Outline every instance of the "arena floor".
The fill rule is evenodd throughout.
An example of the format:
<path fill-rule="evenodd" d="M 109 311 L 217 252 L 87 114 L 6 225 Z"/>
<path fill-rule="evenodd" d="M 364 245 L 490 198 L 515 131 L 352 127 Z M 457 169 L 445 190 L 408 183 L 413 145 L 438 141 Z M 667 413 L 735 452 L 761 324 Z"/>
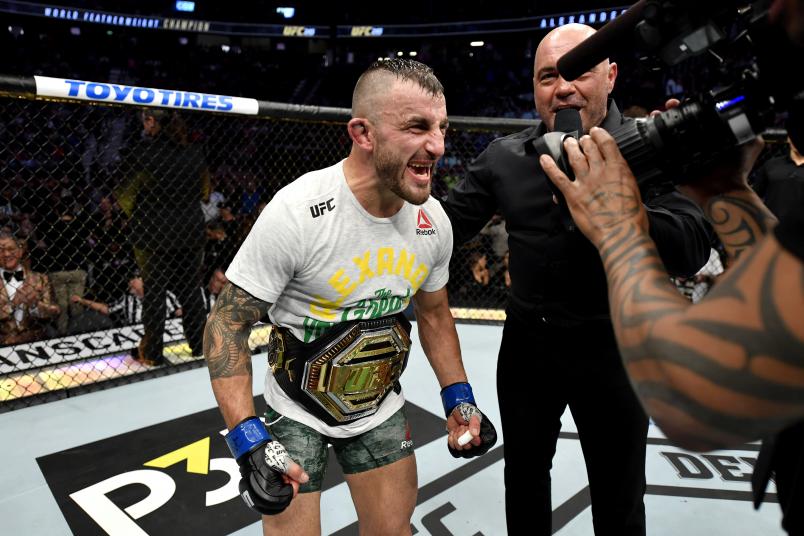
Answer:
<path fill-rule="evenodd" d="M 262 534 L 259 521 L 237 498 L 236 464 L 229 457 L 219 432 L 222 427 L 205 369 L 197 369 L 0 415 L 2 474 L 0 509 L 3 534 L 17 536 L 83 534 L 235 534 L 242 536 Z M 670 445 L 653 425 L 648 445 L 646 510 L 649 535 L 728 536 L 782 535 L 778 506 L 770 501 L 756 513 L 750 502 L 750 472 L 758 450 L 756 445 L 704 455 L 688 453 Z M 484 457 L 469 461 L 452 459 L 445 446 L 438 385 L 420 348 L 416 345 L 402 383 L 409 403 L 418 463 L 420 494 L 412 521 L 415 535 L 505 535 L 503 512 L 502 450 L 499 445 Z M 571 415 L 567 411 L 553 471 L 554 533 L 563 536 L 584 536 L 593 534 L 585 470 Z M 480 407 L 499 422 L 494 383 L 495 360 L 502 328 L 494 326 L 459 325 L 466 366 Z M 357 535 L 356 516 L 344 481 L 332 464 L 322 500 L 323 534 Z M 255 393 L 259 393 L 267 366 L 263 355 L 255 358 Z"/>

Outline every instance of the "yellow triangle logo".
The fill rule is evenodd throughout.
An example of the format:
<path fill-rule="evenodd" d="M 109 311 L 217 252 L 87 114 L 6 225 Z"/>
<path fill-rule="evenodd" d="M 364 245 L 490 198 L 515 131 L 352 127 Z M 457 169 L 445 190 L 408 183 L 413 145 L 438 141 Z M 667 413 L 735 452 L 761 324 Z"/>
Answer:
<path fill-rule="evenodd" d="M 207 475 L 209 470 L 209 460 L 210 438 L 206 437 L 198 441 L 180 448 L 169 453 L 147 462 L 143 465 L 149 467 L 162 468 L 166 468 L 187 459 L 186 472 Z"/>

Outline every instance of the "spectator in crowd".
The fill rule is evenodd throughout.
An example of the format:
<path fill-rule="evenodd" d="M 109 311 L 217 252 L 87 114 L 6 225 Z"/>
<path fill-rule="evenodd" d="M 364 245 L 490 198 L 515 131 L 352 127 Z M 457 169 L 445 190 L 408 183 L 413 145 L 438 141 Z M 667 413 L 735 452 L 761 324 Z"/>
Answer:
<path fill-rule="evenodd" d="M 201 295 L 197 290 L 201 283 L 204 240 L 204 218 L 200 203 L 208 190 L 208 171 L 200 146 L 188 144 L 186 126 L 178 113 L 146 108 L 141 115 L 143 129 L 139 140 L 133 147 L 124 167 L 128 177 L 119 190 L 118 201 L 129 218 L 130 237 L 146 291 L 143 303 L 144 334 L 139 346 L 138 360 L 145 365 L 158 365 L 164 363 L 163 342 L 166 291 L 173 290 L 181 303 L 184 313 L 183 330 L 193 355 L 202 355 L 205 315 Z"/>
<path fill-rule="evenodd" d="M 78 315 L 70 318 L 70 322 L 68 328 L 68 335 L 75 335 L 89 332 L 105 330 L 115 327 L 115 322 L 109 317 L 108 306 L 105 302 L 93 300 L 86 296 L 82 296 L 74 294 L 70 296 L 70 303 L 82 307 L 82 312 Z"/>
<path fill-rule="evenodd" d="M 218 179 L 212 178 L 212 184 L 209 195 L 201 201 L 201 205 L 204 216 L 205 222 L 208 223 L 220 217 L 220 208 L 226 201 L 225 196 L 214 187 Z"/>
<path fill-rule="evenodd" d="M 143 319 L 143 302 L 145 294 L 143 279 L 139 277 L 134 277 L 129 282 L 129 291 L 110 304 L 93 300 L 77 295 L 71 296 L 71 301 L 85 307 L 89 310 L 111 319 L 111 324 L 117 327 L 127 326 L 142 323 Z M 182 311 L 175 295 L 168 290 L 165 295 L 165 305 L 166 319 L 182 317 Z M 103 329 L 108 326 L 106 322 L 97 322 L 94 326 L 98 329 Z"/>
<path fill-rule="evenodd" d="M 505 228 L 505 221 L 499 214 L 495 214 L 487 224 L 481 229 L 480 234 L 488 240 L 488 247 L 492 262 L 495 264 L 499 262 L 508 250 L 508 234 Z"/>
<path fill-rule="evenodd" d="M 126 222 L 121 212 L 112 195 L 104 195 L 99 199 L 97 209 L 90 219 L 91 235 L 93 242 L 98 243 L 106 242 L 105 238 L 109 236 L 115 241 L 119 241 L 124 235 Z"/>
<path fill-rule="evenodd" d="M 92 274 L 90 285 L 94 298 L 102 302 L 107 303 L 116 300 L 118 296 L 124 293 L 131 275 L 136 271 L 132 248 L 126 237 L 127 229 L 127 223 L 112 195 L 102 196 L 99 202 L 97 211 L 91 216 L 90 235 Z"/>
<path fill-rule="evenodd" d="M 489 263 L 488 256 L 485 252 L 476 252 L 469 256 L 469 263 L 474 285 L 470 285 L 470 292 L 476 301 L 477 306 L 483 308 L 504 308 L 507 297 L 507 292 L 502 275 L 502 259 L 493 263 Z"/>
<path fill-rule="evenodd" d="M 20 213 L 18 220 L 17 226 L 17 235 L 21 237 L 33 237 L 35 233 L 36 226 L 32 219 L 30 214 L 26 213 Z"/>
<path fill-rule="evenodd" d="M 15 201 L 15 193 L 9 184 L 2 190 L 2 194 L 0 196 L 0 224 L 6 224 L 13 221 L 15 217 L 17 217 L 20 211 Z"/>
<path fill-rule="evenodd" d="M 37 180 L 38 186 L 34 192 L 34 196 L 29 202 L 31 213 L 38 223 L 51 221 L 54 216 L 54 207 L 61 205 L 64 198 L 68 202 L 73 202 L 72 195 L 69 191 L 64 191 L 59 180 L 55 177 L 51 176 L 44 176 Z"/>
<path fill-rule="evenodd" d="M 207 281 L 212 277 L 215 270 L 226 269 L 234 256 L 240 243 L 236 241 L 234 237 L 228 235 L 223 224 L 219 219 L 206 224 L 206 242 L 204 250 L 204 264 L 202 280 Z"/>
<path fill-rule="evenodd" d="M 49 333 L 47 320 L 60 313 L 59 307 L 53 303 L 52 290 L 47 275 L 31 271 L 23 263 L 25 248 L 24 243 L 9 233 L 0 232 L 0 261 L 3 289 L 0 293 L 0 345 L 9 345 L 29 342 L 43 338 Z"/>
<path fill-rule="evenodd" d="M 82 311 L 81 305 L 70 300 L 71 294 L 84 295 L 87 276 L 87 260 L 89 245 L 87 227 L 79 216 L 75 213 L 73 204 L 68 197 L 54 208 L 55 219 L 46 229 L 45 241 L 46 247 L 44 261 L 47 267 L 57 306 L 61 309 L 56 321 L 57 330 L 60 337 L 67 334 L 70 319 L 79 316 Z"/>
<path fill-rule="evenodd" d="M 488 263 L 486 254 L 480 251 L 476 251 L 469 255 L 469 262 L 472 279 L 479 285 L 484 287 L 488 285 L 490 281 L 490 274 L 488 268 Z"/>
<path fill-rule="evenodd" d="M 213 272 L 206 287 L 202 288 L 203 297 L 206 310 L 209 313 L 214 305 L 217 298 L 224 286 L 228 281 L 223 269 L 215 269 Z"/>
<path fill-rule="evenodd" d="M 250 214 L 254 213 L 265 195 L 264 189 L 260 186 L 255 178 L 251 176 L 246 176 L 244 184 L 244 189 L 241 195 L 241 203 L 239 213 L 242 214 Z"/>
<path fill-rule="evenodd" d="M 219 220 L 222 225 L 227 236 L 234 237 L 238 235 L 239 223 L 231 206 L 227 204 L 222 204 L 219 209 Z"/>
<path fill-rule="evenodd" d="M 25 202 L 26 196 L 32 197 L 30 189 L 25 187 L 25 181 L 20 174 L 16 174 L 10 180 L 4 181 L 3 189 L 0 193 L 0 226 L 5 227 L 13 234 L 19 237 L 26 224 L 30 225 L 30 215 L 27 211 L 28 207 Z"/>
<path fill-rule="evenodd" d="M 494 276 L 489 268 L 488 257 L 484 249 L 475 242 L 454 255 L 450 264 L 450 279 L 448 285 L 449 299 L 452 306 L 487 308 L 504 308 L 505 292 L 498 283 L 499 279 Z"/>

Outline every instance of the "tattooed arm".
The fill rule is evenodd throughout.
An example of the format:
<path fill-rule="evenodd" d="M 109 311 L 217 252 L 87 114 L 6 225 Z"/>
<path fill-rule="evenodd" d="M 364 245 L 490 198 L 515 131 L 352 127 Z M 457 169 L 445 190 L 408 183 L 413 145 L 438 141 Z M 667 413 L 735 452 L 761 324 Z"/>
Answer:
<path fill-rule="evenodd" d="M 637 393 L 647 411 L 670 438 L 684 447 L 705 450 L 733 445 L 767 435 L 804 416 L 804 265 L 781 247 L 769 230 L 775 221 L 753 192 L 733 181 L 729 190 L 712 182 L 713 191 L 692 190 L 735 262 L 706 298 L 693 306 L 672 287 L 646 228 L 638 187 L 613 138 L 598 128 L 579 142 L 570 142 L 566 145 L 577 180 L 571 183 L 548 158 L 541 165 L 567 198 L 574 220 L 599 250 L 608 276 L 611 313 L 622 358 Z"/>
<path fill-rule="evenodd" d="M 251 353 L 248 343 L 251 327 L 268 312 L 271 304 L 258 299 L 231 283 L 227 283 L 221 292 L 207 320 L 204 336 L 204 352 L 211 379 L 213 391 L 226 423 L 230 429 L 247 417 L 255 415 L 255 410 L 253 402 Z"/>

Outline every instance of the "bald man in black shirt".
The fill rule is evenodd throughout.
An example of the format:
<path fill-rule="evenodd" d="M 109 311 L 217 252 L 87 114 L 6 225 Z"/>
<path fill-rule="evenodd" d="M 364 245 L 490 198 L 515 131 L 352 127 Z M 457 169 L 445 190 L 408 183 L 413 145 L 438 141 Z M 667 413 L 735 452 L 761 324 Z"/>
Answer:
<path fill-rule="evenodd" d="M 645 535 L 645 450 L 648 420 L 630 386 L 619 356 L 609 313 L 606 277 L 597 249 L 565 217 L 542 170 L 532 143 L 554 128 L 556 111 L 566 108 L 578 109 L 584 132 L 597 125 L 609 130 L 627 121 L 609 98 L 617 76 L 617 65 L 606 60 L 575 81 L 567 82 L 557 73 L 556 59 L 595 31 L 587 26 L 572 24 L 551 31 L 538 46 L 535 59 L 534 84 L 536 107 L 542 119 L 542 124 L 494 141 L 469 167 L 465 178 L 451 191 L 444 205 L 453 225 L 456 246 L 472 238 L 497 211 L 504 217 L 509 235 L 511 294 L 498 362 L 497 388 L 505 440 L 506 517 L 510 533 L 527 526 L 536 534 L 551 534 L 551 468 L 563 412 L 570 406 L 580 437 L 590 482 L 594 526 L 597 534 Z M 668 269 L 675 275 L 692 275 L 708 260 L 710 239 L 699 208 L 669 187 L 645 193 L 650 232 Z"/>

